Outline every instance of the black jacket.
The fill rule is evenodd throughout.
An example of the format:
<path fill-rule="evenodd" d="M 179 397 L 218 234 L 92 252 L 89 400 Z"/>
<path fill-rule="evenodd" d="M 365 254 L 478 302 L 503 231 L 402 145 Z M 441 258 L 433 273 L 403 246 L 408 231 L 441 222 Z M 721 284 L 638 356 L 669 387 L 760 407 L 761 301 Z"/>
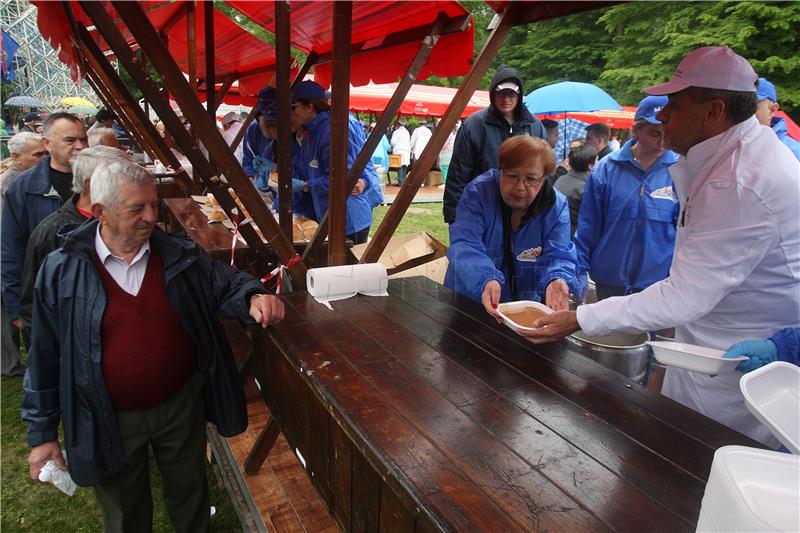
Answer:
<path fill-rule="evenodd" d="M 72 477 L 78 485 L 91 486 L 118 473 L 124 466 L 124 456 L 115 414 L 102 374 L 102 352 L 100 326 L 107 299 L 94 260 L 94 244 L 97 222 L 92 219 L 68 235 L 62 248 L 47 256 L 38 274 L 34 291 L 32 345 L 24 386 L 22 417 L 28 427 L 28 444 L 34 446 L 57 439 L 59 419 L 63 422 L 65 447 Z M 198 367 L 205 379 L 206 418 L 226 437 L 244 431 L 248 422 L 242 382 L 218 315 L 254 323 L 249 314 L 248 298 L 251 294 L 265 292 L 257 279 L 224 263 L 213 260 L 191 241 L 167 235 L 155 229 L 149 242 L 162 258 L 167 298 L 177 313 L 185 331 L 195 341 Z"/>
<path fill-rule="evenodd" d="M 20 316 L 29 328 L 31 324 L 32 304 L 34 285 L 39 268 L 47 255 L 62 246 L 65 232 L 73 229 L 87 220 L 76 208 L 76 203 L 80 195 L 76 194 L 57 210 L 49 215 L 39 223 L 29 237 L 26 249 L 22 276 L 20 308 Z"/>
<path fill-rule="evenodd" d="M 506 139 L 518 135 L 528 135 L 541 138 L 546 140 L 546 132 L 539 119 L 530 113 L 523 103 L 524 91 L 522 80 L 515 69 L 502 65 L 496 71 L 491 83 L 490 90 L 491 105 L 467 117 L 456 135 L 452 157 L 446 180 L 443 209 L 445 222 L 452 224 L 455 220 L 457 205 L 465 186 L 477 176 L 487 171 L 498 167 L 497 159 L 500 146 Z M 494 102 L 494 88 L 504 81 L 513 81 L 519 85 L 521 93 L 518 101 L 513 124 L 509 124 L 501 114 L 496 110 Z"/>

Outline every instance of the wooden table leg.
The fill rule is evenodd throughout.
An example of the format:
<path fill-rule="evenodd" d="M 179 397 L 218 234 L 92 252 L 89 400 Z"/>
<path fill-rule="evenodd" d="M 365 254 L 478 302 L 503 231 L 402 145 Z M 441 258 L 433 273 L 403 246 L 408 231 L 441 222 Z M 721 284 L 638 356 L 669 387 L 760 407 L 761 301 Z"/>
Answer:
<path fill-rule="evenodd" d="M 277 421 L 274 417 L 271 417 L 260 434 L 244 463 L 244 469 L 247 474 L 253 474 L 257 473 L 273 446 L 280 432 Z"/>

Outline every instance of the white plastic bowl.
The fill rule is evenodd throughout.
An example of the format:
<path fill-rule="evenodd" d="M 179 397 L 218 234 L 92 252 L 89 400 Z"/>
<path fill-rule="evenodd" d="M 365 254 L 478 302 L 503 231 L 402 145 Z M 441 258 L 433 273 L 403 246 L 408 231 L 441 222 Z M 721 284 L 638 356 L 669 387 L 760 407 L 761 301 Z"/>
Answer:
<path fill-rule="evenodd" d="M 509 318 L 506 314 L 512 312 L 531 307 L 540 310 L 546 314 L 554 313 L 552 309 L 538 302 L 523 300 L 521 301 L 508 302 L 499 304 L 497 310 L 503 321 L 510 328 L 518 333 L 535 331 L 537 329 L 520 325 Z"/>
<path fill-rule="evenodd" d="M 779 360 L 744 375 L 740 381 L 740 388 L 749 411 L 765 426 L 769 429 L 776 438 L 795 454 L 800 454 L 800 367 Z"/>
<path fill-rule="evenodd" d="M 660 363 L 667 366 L 671 366 L 710 375 L 715 375 L 734 371 L 739 362 L 746 360 L 745 356 L 728 359 L 723 359 L 724 351 L 709 348 L 695 345 L 666 341 L 647 341 L 653 350 L 654 357 Z"/>

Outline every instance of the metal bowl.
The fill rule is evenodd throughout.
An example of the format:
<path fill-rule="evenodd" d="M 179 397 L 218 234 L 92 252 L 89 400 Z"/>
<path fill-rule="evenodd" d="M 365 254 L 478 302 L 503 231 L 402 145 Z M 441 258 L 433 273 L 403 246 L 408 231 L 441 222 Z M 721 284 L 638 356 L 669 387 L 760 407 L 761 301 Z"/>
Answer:
<path fill-rule="evenodd" d="M 570 345 L 570 348 L 610 369 L 615 371 L 639 383 L 643 383 L 646 373 L 650 349 L 646 343 L 649 339 L 647 333 L 635 334 L 618 334 L 606 336 L 594 337 L 588 336 L 581 330 L 565 338 Z"/>

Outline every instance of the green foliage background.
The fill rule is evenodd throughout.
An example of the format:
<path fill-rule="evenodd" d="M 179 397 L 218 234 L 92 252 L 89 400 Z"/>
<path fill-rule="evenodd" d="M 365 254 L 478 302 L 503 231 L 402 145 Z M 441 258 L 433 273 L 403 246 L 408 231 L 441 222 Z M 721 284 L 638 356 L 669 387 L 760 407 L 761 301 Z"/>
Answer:
<path fill-rule="evenodd" d="M 517 27 L 513 29 L 490 70 L 479 87 L 487 90 L 494 69 L 503 63 L 518 69 L 524 79 L 526 93 L 544 85 L 566 80 L 594 83 L 603 88 L 624 105 L 636 105 L 643 96 L 642 88 L 667 80 L 683 56 L 696 47 L 708 45 L 727 45 L 748 59 L 759 74 L 776 84 L 781 107 L 796 119 L 800 119 L 800 2 L 626 2 L 613 6 Z M 475 52 L 479 51 L 489 34 L 486 29 L 494 14 L 483 1 L 464 1 L 475 18 Z M 461 78 L 444 79 L 432 77 L 423 83 L 456 87 Z"/>

